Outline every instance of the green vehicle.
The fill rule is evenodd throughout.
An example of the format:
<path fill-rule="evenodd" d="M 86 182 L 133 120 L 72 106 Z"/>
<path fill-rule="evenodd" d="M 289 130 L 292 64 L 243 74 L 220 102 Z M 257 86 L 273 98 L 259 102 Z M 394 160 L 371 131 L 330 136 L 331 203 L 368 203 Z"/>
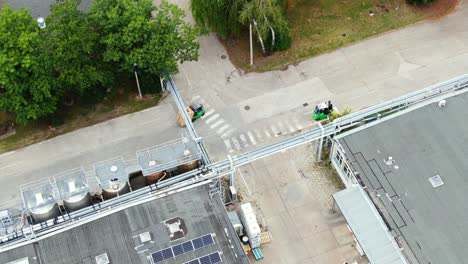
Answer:
<path fill-rule="evenodd" d="M 190 107 L 194 113 L 194 115 L 192 119 L 192 123 L 193 122 L 203 116 L 204 116 L 205 112 L 204 106 L 198 103 L 192 103 Z"/>
<path fill-rule="evenodd" d="M 328 103 L 321 103 L 317 105 L 314 111 L 313 115 L 313 119 L 317 121 L 324 120 L 322 119 L 327 119 L 332 112 L 333 112 L 333 106 L 330 100 Z"/>

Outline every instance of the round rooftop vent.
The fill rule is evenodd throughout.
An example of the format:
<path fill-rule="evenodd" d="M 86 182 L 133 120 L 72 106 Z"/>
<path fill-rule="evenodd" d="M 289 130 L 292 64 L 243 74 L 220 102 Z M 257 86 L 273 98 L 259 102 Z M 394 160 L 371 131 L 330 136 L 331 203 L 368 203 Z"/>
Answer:
<path fill-rule="evenodd" d="M 157 164 L 155 160 L 150 160 L 148 163 L 149 166 L 152 167 L 156 165 Z"/>
<path fill-rule="evenodd" d="M 190 154 L 191 153 L 190 150 L 189 151 L 188 149 L 184 151 L 184 155 L 186 156 Z"/>
<path fill-rule="evenodd" d="M 112 172 L 116 172 L 118 169 L 118 167 L 114 165 L 110 167 L 110 171 Z"/>

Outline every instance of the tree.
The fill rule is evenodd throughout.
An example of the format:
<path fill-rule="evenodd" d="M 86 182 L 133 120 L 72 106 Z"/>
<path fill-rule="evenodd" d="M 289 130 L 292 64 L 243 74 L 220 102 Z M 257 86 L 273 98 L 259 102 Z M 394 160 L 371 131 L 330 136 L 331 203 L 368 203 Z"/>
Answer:
<path fill-rule="evenodd" d="M 0 111 L 16 113 L 16 120 L 23 123 L 49 114 L 55 111 L 58 99 L 56 90 L 54 89 L 50 62 L 39 49 L 40 44 L 39 27 L 29 14 L 25 8 L 18 11 L 13 11 L 10 7 L 5 6 L 0 13 Z"/>
<path fill-rule="evenodd" d="M 41 31 L 42 49 L 50 60 L 53 68 L 56 83 L 62 93 L 69 96 L 74 95 L 80 95 L 88 91 L 105 87 L 111 85 L 113 77 L 106 64 L 102 63 L 102 49 L 99 45 L 99 34 L 93 27 L 86 13 L 77 10 L 81 0 L 57 0 L 56 4 L 51 6 L 51 14 L 46 18 L 47 27 Z"/>
<path fill-rule="evenodd" d="M 151 0 L 123 0 L 116 2 L 112 0 L 97 0 L 90 10 L 90 14 L 101 32 L 101 42 L 104 46 L 104 61 L 112 63 L 121 72 L 133 73 L 133 64 L 137 63 L 140 74 L 148 74 L 152 76 L 161 76 L 167 73 L 177 73 L 177 62 L 197 60 L 199 45 L 197 41 L 198 34 L 196 29 L 184 21 L 184 11 L 175 5 L 163 0 L 158 9 L 154 7 Z"/>
<path fill-rule="evenodd" d="M 244 3 L 240 13 L 239 18 L 242 23 L 247 25 L 253 21 L 264 55 L 265 54 L 272 52 L 277 49 L 278 45 L 277 39 L 281 34 L 281 39 L 286 42 L 289 38 L 289 44 L 287 45 L 289 48 L 290 42 L 288 24 L 282 12 L 281 8 L 276 0 L 249 0 Z M 268 39 L 271 41 L 267 47 L 263 42 Z M 281 49 L 284 49 L 284 45 L 282 42 Z"/>
<path fill-rule="evenodd" d="M 408 0 L 409 3 L 415 5 L 425 5 L 429 4 L 433 2 L 433 0 Z"/>
<path fill-rule="evenodd" d="M 243 0 L 192 0 L 190 5 L 193 16 L 197 23 L 202 29 L 203 33 L 212 32 L 216 32 L 220 37 L 225 38 L 233 34 L 237 34 L 240 29 L 239 17 L 238 16 L 242 6 Z"/>

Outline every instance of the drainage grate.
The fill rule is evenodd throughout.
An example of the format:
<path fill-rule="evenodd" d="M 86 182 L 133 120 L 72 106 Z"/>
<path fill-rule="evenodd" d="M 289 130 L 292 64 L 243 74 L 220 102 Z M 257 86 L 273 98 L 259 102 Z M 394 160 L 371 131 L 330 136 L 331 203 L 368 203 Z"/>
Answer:
<path fill-rule="evenodd" d="M 430 177 L 429 180 L 433 187 L 435 188 L 440 186 L 444 184 L 443 180 L 442 179 L 439 175 L 437 175 Z"/>

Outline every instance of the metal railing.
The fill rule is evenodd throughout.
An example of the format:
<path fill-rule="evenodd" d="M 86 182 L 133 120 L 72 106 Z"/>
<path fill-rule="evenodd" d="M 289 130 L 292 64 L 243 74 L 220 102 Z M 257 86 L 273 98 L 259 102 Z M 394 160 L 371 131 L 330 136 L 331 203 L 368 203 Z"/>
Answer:
<path fill-rule="evenodd" d="M 300 135 L 293 136 L 284 140 L 247 153 L 244 153 L 226 160 L 213 163 L 210 163 L 202 142 L 198 141 L 204 159 L 207 159 L 204 166 L 156 184 L 128 193 L 116 198 L 80 210 L 72 213 L 50 226 L 37 225 L 23 228 L 23 236 L 17 236 L 11 241 L 5 237 L 0 238 L 0 252 L 29 243 L 29 239 L 38 240 L 83 224 L 105 216 L 109 214 L 126 208 L 185 190 L 199 185 L 208 183 L 230 173 L 236 168 L 257 160 L 300 145 L 339 133 L 343 131 L 363 124 L 368 125 L 379 121 L 382 117 L 391 118 L 399 112 L 415 109 L 434 100 L 466 92 L 468 85 L 468 74 L 459 77 L 398 98 L 382 104 L 367 108 L 337 119 L 329 123 Z M 174 93 L 178 107 L 182 106 L 181 112 L 185 113 L 184 105 L 174 86 L 169 85 Z M 199 139 L 187 115 L 184 115 L 187 125 L 192 136 Z"/>

